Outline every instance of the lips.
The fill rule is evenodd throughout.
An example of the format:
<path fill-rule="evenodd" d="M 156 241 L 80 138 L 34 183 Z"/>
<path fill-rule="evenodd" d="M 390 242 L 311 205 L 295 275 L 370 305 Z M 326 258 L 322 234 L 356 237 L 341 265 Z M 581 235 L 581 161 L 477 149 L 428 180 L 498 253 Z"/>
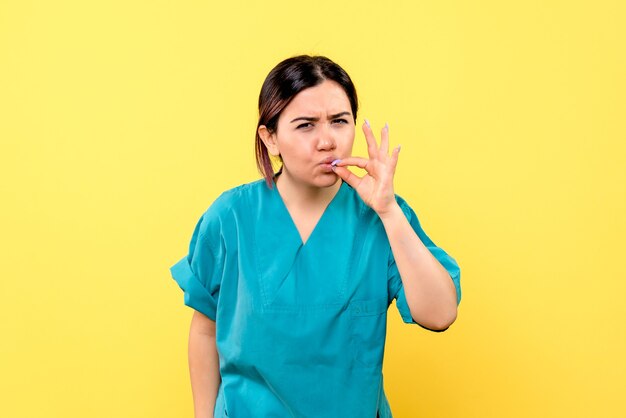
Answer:
<path fill-rule="evenodd" d="M 335 156 L 329 156 L 329 157 L 322 159 L 318 165 L 323 173 L 330 174 L 334 174 L 334 171 L 332 165 L 330 164 L 338 158 Z"/>
<path fill-rule="evenodd" d="M 320 164 L 330 164 L 338 158 L 339 157 L 333 156 L 329 156 L 331 157 L 324 158 L 321 162 L 320 160 Z"/>

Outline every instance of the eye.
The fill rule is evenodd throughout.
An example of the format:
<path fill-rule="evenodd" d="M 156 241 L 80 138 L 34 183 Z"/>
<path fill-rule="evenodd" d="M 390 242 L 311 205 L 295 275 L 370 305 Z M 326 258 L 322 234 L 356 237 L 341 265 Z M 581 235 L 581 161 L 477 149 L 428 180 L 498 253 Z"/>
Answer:
<path fill-rule="evenodd" d="M 336 119 L 332 122 L 343 122 L 341 123 L 346 124 L 349 122 L 345 119 Z"/>
<path fill-rule="evenodd" d="M 296 129 L 304 128 L 309 127 L 307 126 L 312 124 L 310 123 L 305 123 L 298 125 Z"/>

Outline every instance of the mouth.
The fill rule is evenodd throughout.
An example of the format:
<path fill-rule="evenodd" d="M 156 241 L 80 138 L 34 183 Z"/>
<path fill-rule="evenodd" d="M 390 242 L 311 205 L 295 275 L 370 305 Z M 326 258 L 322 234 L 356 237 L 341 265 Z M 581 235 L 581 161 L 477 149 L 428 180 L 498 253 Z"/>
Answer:
<path fill-rule="evenodd" d="M 335 173 L 331 164 L 334 161 L 338 159 L 338 157 L 336 156 L 330 156 L 320 161 L 319 165 L 324 173 L 333 174 Z"/>
<path fill-rule="evenodd" d="M 339 158 L 336 156 L 332 156 L 325 158 L 321 161 L 320 160 L 320 164 L 324 165 L 326 164 L 330 165 L 333 161 L 337 160 Z"/>

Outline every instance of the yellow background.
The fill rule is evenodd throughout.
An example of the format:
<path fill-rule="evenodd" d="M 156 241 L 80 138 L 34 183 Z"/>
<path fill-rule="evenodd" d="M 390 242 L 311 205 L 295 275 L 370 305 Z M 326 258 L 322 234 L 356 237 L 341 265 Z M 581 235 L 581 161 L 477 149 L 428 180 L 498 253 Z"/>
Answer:
<path fill-rule="evenodd" d="M 0 289 L 0 417 L 192 417 L 192 403 L 187 364 L 187 337 L 191 312 L 167 269 L 187 252 L 195 221 L 222 190 L 259 178 L 252 155 L 258 93 L 268 71 L 283 58 L 302 53 L 327 55 L 344 67 L 355 81 L 361 104 L 358 124 L 368 117 L 377 131 L 388 121 L 392 145 L 403 144 L 395 185 L 416 211 L 427 234 L 460 263 L 463 294 L 458 320 L 442 335 L 402 323 L 395 306 L 390 307 L 384 369 L 386 389 L 395 417 L 626 417 L 625 235 L 626 231 L 626 54 L 625 7 L 622 1 L 477 1 L 368 3 L 360 1 L 275 2 L 129 1 L 5 1 L 0 2 L 0 150 L 2 275 Z M 364 136 L 358 128 L 355 154 L 364 155 Z"/>

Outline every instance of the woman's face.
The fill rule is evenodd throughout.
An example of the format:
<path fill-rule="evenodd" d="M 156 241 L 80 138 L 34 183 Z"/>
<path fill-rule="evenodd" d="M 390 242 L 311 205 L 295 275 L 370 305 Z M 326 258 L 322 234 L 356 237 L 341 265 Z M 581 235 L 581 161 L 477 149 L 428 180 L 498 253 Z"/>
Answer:
<path fill-rule="evenodd" d="M 325 80 L 320 84 L 301 91 L 294 97 L 279 116 L 276 133 L 270 135 L 263 125 L 258 130 L 272 155 L 281 155 L 283 163 L 283 171 L 281 176 L 286 175 L 292 181 L 306 186 L 327 187 L 334 185 L 338 178 L 329 165 L 334 160 L 351 156 L 355 133 L 355 125 L 348 96 L 339 84 L 330 80 Z"/>

